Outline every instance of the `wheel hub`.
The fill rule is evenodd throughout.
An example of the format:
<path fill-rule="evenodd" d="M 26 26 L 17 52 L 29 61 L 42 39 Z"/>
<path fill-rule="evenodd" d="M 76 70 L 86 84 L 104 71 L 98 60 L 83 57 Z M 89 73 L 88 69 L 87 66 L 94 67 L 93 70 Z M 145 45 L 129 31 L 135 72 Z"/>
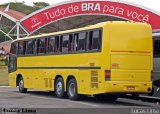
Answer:
<path fill-rule="evenodd" d="M 20 80 L 19 84 L 20 88 L 23 88 L 23 80 Z"/>
<path fill-rule="evenodd" d="M 72 82 L 69 87 L 69 92 L 70 96 L 74 96 L 76 91 L 75 86 L 74 82 L 73 84 Z"/>
<path fill-rule="evenodd" d="M 62 83 L 60 82 L 58 82 L 56 86 L 57 93 L 60 94 L 61 94 L 62 90 Z"/>

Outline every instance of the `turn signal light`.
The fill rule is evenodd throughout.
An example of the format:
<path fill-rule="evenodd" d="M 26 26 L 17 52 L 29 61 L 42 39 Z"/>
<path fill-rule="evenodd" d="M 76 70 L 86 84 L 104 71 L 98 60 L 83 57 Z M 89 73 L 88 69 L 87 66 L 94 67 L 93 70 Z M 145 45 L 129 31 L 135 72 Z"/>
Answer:
<path fill-rule="evenodd" d="M 111 79 L 111 74 L 110 70 L 105 70 L 105 81 L 110 81 Z"/>

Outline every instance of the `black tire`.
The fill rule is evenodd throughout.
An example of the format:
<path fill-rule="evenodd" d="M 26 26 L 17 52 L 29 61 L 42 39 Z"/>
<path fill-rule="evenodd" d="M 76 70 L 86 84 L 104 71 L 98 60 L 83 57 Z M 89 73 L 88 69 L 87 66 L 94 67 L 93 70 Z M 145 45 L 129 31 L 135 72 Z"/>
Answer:
<path fill-rule="evenodd" d="M 99 101 L 103 100 L 101 101 L 111 102 L 115 102 L 118 98 L 118 96 L 113 96 L 115 95 L 111 96 L 113 95 L 107 95 L 102 94 L 98 95 L 95 95 L 93 96 L 97 99 L 95 100 L 101 100 Z"/>
<path fill-rule="evenodd" d="M 73 78 L 69 80 L 67 86 L 67 94 L 70 100 L 79 100 L 80 96 L 78 93 L 77 82 L 74 78 Z"/>
<path fill-rule="evenodd" d="M 56 92 L 52 91 L 49 91 L 49 94 L 54 94 Z"/>
<path fill-rule="evenodd" d="M 18 86 L 20 94 L 21 93 L 27 93 L 27 88 L 24 88 L 24 81 L 22 77 L 20 77 L 18 81 Z"/>
<path fill-rule="evenodd" d="M 147 94 L 150 96 L 153 96 L 154 94 L 154 87 L 153 87 L 151 92 Z"/>
<path fill-rule="evenodd" d="M 55 85 L 55 93 L 58 98 L 64 98 L 65 96 L 64 84 L 64 80 L 60 77 L 56 80 Z"/>

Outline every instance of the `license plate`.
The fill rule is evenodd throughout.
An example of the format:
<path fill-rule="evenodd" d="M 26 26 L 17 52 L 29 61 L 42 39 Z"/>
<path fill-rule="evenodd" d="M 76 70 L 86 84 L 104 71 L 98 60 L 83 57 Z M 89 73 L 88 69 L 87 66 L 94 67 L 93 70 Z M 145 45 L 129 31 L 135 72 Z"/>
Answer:
<path fill-rule="evenodd" d="M 133 86 L 127 86 L 127 90 L 135 90 L 135 87 Z"/>

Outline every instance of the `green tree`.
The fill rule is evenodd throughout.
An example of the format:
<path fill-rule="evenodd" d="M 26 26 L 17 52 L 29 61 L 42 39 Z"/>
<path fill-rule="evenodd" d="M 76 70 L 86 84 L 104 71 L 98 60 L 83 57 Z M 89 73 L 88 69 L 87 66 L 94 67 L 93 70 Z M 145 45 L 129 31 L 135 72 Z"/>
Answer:
<path fill-rule="evenodd" d="M 40 8 L 43 8 L 49 6 L 49 4 L 44 2 L 37 2 L 33 3 L 34 5 L 34 7 L 42 9 Z"/>
<path fill-rule="evenodd" d="M 0 43 L 5 41 L 10 40 L 7 36 L 6 37 L 4 33 L 0 31 Z M 3 27 L 3 29 L 0 29 L 7 33 L 9 30 L 7 27 Z"/>
<path fill-rule="evenodd" d="M 49 4 L 44 2 L 36 2 L 35 1 L 34 6 L 31 6 L 25 5 L 25 2 L 15 2 L 17 3 L 13 2 L 12 2 L 8 3 L 0 5 L 0 7 L 6 8 L 8 5 L 9 4 L 10 4 L 9 10 L 10 9 L 21 12 L 27 15 L 31 13 L 36 11 L 37 10 L 38 10 L 47 6 L 49 6 Z M 6 40 L 9 40 L 9 38 L 5 36 L 1 31 L 0 33 L 0 42 L 2 42 Z M 2 27 L 3 31 L 8 32 L 9 31 L 8 28 L 3 27 L 3 29 Z M 6 22 L 7 24 L 7 21 Z"/>
<path fill-rule="evenodd" d="M 37 10 L 38 10 L 47 6 L 49 6 L 49 4 L 44 2 L 36 2 L 35 1 L 34 6 L 29 6 L 24 4 L 26 3 L 22 2 L 18 2 L 14 3 L 15 2 L 10 2 L 10 7 L 9 8 L 14 10 L 17 11 L 21 12 L 28 15 L 29 14 L 36 11 Z M 0 7 L 2 7 L 6 8 L 9 3 L 4 4 L 0 5 Z"/>
<path fill-rule="evenodd" d="M 4 41 L 5 40 L 5 36 L 1 31 L 0 33 L 0 43 Z"/>

